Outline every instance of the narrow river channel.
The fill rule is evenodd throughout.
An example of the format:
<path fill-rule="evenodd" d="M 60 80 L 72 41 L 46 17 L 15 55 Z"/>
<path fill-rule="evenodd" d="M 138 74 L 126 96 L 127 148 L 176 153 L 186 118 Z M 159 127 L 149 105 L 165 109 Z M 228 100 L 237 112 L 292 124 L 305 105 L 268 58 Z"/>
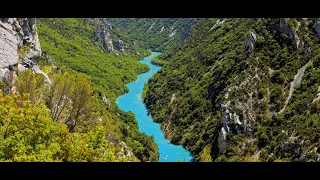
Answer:
<path fill-rule="evenodd" d="M 148 110 L 142 99 L 142 93 L 144 85 L 156 72 L 162 68 L 161 66 L 158 66 L 151 63 L 151 59 L 162 53 L 156 52 L 152 52 L 152 55 L 144 58 L 140 63 L 146 64 L 150 67 L 150 71 L 139 75 L 137 80 L 133 82 L 126 85 L 129 88 L 129 92 L 120 96 L 116 102 L 118 104 L 119 108 L 126 112 L 130 111 L 134 113 L 139 125 L 139 131 L 145 133 L 149 136 L 153 136 L 158 146 L 160 156 L 159 158 L 159 162 L 175 162 L 179 161 L 192 162 L 193 160 L 192 154 L 180 145 L 175 145 L 171 143 L 165 137 L 162 131 L 161 132 L 160 124 L 153 122 L 152 117 L 148 114 Z"/>

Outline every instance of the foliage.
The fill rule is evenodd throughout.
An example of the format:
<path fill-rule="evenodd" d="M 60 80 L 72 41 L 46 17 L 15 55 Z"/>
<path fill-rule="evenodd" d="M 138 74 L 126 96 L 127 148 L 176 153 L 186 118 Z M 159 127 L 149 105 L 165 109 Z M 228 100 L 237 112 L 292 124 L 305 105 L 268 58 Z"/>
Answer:
<path fill-rule="evenodd" d="M 22 73 L 21 71 L 16 79 L 16 84 L 15 82 L 16 90 L 17 92 L 21 94 L 27 93 L 28 94 L 29 94 L 30 99 L 32 102 L 36 102 L 40 100 L 43 95 L 43 93 L 47 87 L 44 82 L 45 77 L 41 74 L 34 75 L 29 69 L 27 69 Z"/>
<path fill-rule="evenodd" d="M 305 157 L 305 161 L 316 161 L 319 155 L 315 148 L 319 144 L 316 139 L 318 138 L 319 100 L 315 100 L 320 85 L 319 80 L 319 41 L 312 27 L 314 20 L 302 18 L 289 20 L 289 27 L 300 29 L 296 33 L 300 40 L 306 39 L 307 46 L 301 46 L 297 49 L 293 44 L 290 36 L 283 33 L 279 28 L 280 22 L 279 18 L 250 18 L 244 19 L 226 18 L 224 23 L 211 30 L 217 19 L 199 19 L 195 26 L 197 30 L 191 28 L 190 35 L 185 41 L 168 44 L 163 53 L 158 59 L 167 62 L 157 74 L 149 80 L 146 95 L 144 99 L 152 114 L 155 121 L 161 123 L 165 126 L 164 131 L 174 143 L 181 144 L 193 153 L 197 161 L 202 161 L 205 156 L 205 147 L 210 145 L 212 149 L 210 153 L 213 161 L 273 161 L 277 160 L 286 161 L 300 161 L 300 157 Z M 235 113 L 240 116 L 240 121 L 250 124 L 251 131 L 240 129 L 236 130 L 236 125 L 231 123 L 228 138 L 228 147 L 222 154 L 218 154 L 217 138 L 221 128 L 220 122 L 222 104 L 228 104 L 228 110 L 231 114 Z M 299 68 L 307 64 L 307 68 L 299 86 L 297 86 L 283 113 L 279 114 L 275 113 L 282 109 L 285 101 L 288 96 L 291 83 Z M 254 46 L 254 50 L 248 53 L 248 57 L 244 60 L 244 38 L 249 31 L 254 32 L 259 40 Z M 292 141 L 300 145 L 296 148 L 288 151 L 281 150 L 282 145 Z M 251 158 L 258 150 L 262 150 L 259 159 Z M 174 93 L 177 97 L 172 104 L 170 100 Z M 269 75 L 271 70 L 275 70 Z"/>
<path fill-rule="evenodd" d="M 135 80 L 138 74 L 148 71 L 149 68 L 136 60 L 151 53 L 151 52 L 134 45 L 127 46 L 127 52 L 118 54 L 102 51 L 92 42 L 94 33 L 96 26 L 85 22 L 81 19 L 67 18 L 38 18 L 37 25 L 40 43 L 43 54 L 40 58 L 41 62 L 39 67 L 47 72 L 52 84 L 44 84 L 42 81 L 43 75 L 35 75 L 29 72 L 20 73 L 16 83 L 20 94 L 26 93 L 30 94 L 31 101 L 35 103 L 44 100 L 50 112 L 50 116 L 55 123 L 62 123 L 67 125 L 69 131 L 77 135 L 79 148 L 84 148 L 85 143 L 89 132 L 96 133 L 99 126 L 103 126 L 106 135 L 105 137 L 110 148 L 112 142 L 118 155 L 122 153 L 120 142 L 123 141 L 128 145 L 129 150 L 133 151 L 135 145 L 142 146 L 144 150 L 138 149 L 134 151 L 134 156 L 129 157 L 136 162 L 139 155 L 140 160 L 151 161 L 157 161 L 159 156 L 156 145 L 151 137 L 139 132 L 137 125 L 128 126 L 127 121 L 135 122 L 134 117 L 127 117 L 127 114 L 119 110 L 115 103 L 116 98 L 127 91 L 125 84 Z M 98 151 L 94 152 L 89 149 L 91 152 L 82 158 L 80 154 L 70 157 L 68 161 L 82 161 L 88 158 L 93 153 L 98 155 Z M 101 100 L 102 96 L 106 96 L 110 102 L 110 106 L 106 107 Z M 111 32 L 113 38 L 117 37 L 117 31 Z M 123 41 L 127 44 L 127 39 L 119 34 Z M 75 153 L 79 153 L 77 147 L 73 147 L 76 149 L 70 151 Z M 127 129 L 129 133 L 125 135 L 123 129 Z M 77 136 L 69 136 L 73 138 Z"/>
<path fill-rule="evenodd" d="M 61 161 L 124 161 L 121 158 L 116 156 L 114 147 L 105 139 L 106 133 L 104 127 L 97 127 L 96 132 L 80 133 L 71 134 L 64 124 L 60 125 L 52 120 L 43 101 L 37 104 L 33 104 L 29 99 L 30 98 L 27 94 L 21 95 L 19 94 L 15 95 L 3 96 L 1 92 L 0 97 L 0 117 L 1 121 L 0 130 L 0 161 L 40 161 L 44 162 Z"/>

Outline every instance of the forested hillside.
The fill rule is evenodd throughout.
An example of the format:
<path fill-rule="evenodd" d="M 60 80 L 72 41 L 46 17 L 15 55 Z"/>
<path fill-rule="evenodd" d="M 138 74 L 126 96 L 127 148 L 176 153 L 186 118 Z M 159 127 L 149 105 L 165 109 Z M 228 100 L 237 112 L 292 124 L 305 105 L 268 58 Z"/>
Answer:
<path fill-rule="evenodd" d="M 121 34 L 127 37 L 138 44 L 146 49 L 150 49 L 154 51 L 159 51 L 164 52 L 169 45 L 175 45 L 182 42 L 190 36 L 193 28 L 198 22 L 198 18 L 106 18 L 106 21 L 110 22 L 114 24 L 118 27 Z"/>
<path fill-rule="evenodd" d="M 191 31 L 191 36 L 178 46 L 170 45 L 158 59 L 166 62 L 164 66 L 148 83 L 147 92 L 144 100 L 150 109 L 154 121 L 161 123 L 167 138 L 176 143 L 183 145 L 193 153 L 197 161 L 318 161 L 319 153 L 318 131 L 320 110 L 318 94 L 319 94 L 319 51 L 319 21 L 315 19 L 300 18 L 294 19 L 278 18 L 268 19 L 260 18 L 246 19 L 228 18 L 199 20 L 196 30 Z"/>
<path fill-rule="evenodd" d="M 20 59 L 15 66 L 20 70 L 15 70 L 9 66 L 10 72 L 17 72 L 13 89 L 8 96 L 0 96 L 0 112 L 2 139 L 0 143 L 1 152 L 0 161 L 158 161 L 159 154 L 155 143 L 152 137 L 138 131 L 137 121 L 132 113 L 126 113 L 118 109 L 115 102 L 116 98 L 127 91 L 125 84 L 135 80 L 138 74 L 148 71 L 148 67 L 139 63 L 138 59 L 151 54 L 150 50 L 143 49 L 132 44 L 120 35 L 98 19 L 48 18 L 43 19 L 32 19 L 33 31 L 38 33 L 42 54 L 36 58 L 28 57 L 28 52 L 33 44 L 27 44 L 24 38 L 22 49 L 17 51 Z M 110 41 L 115 47 L 109 51 Z M 8 22 L 14 24 L 15 19 L 9 19 Z M 16 24 L 13 30 L 20 28 Z M 27 23 L 26 28 L 30 28 Z"/>

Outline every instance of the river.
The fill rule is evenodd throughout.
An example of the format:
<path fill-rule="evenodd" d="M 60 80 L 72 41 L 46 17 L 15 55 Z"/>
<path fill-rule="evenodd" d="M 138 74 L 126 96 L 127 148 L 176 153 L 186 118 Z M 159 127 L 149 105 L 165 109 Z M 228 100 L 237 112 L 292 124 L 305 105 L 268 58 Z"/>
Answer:
<path fill-rule="evenodd" d="M 190 162 L 194 161 L 192 154 L 180 145 L 175 145 L 171 143 L 165 137 L 162 131 L 161 132 L 160 124 L 153 122 L 152 117 L 148 114 L 148 110 L 142 99 L 142 93 L 144 85 L 156 72 L 162 68 L 161 66 L 158 66 L 151 63 L 151 59 L 162 53 L 156 52 L 152 52 L 152 55 L 145 58 L 138 62 L 149 65 L 150 71 L 139 75 L 137 80 L 133 82 L 126 85 L 129 90 L 129 92 L 120 96 L 116 102 L 121 110 L 126 112 L 130 111 L 134 113 L 139 125 L 139 131 L 145 133 L 149 136 L 153 136 L 156 144 L 158 145 L 158 150 L 160 155 L 159 162 L 176 162 L 181 161 Z"/>

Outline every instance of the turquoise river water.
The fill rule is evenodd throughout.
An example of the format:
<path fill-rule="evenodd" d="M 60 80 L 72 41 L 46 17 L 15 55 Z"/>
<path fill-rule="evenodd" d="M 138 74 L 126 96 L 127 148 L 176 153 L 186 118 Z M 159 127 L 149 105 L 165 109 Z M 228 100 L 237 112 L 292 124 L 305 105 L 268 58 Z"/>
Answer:
<path fill-rule="evenodd" d="M 139 75 L 137 80 L 133 82 L 126 85 L 129 90 L 129 92 L 120 96 L 116 102 L 118 104 L 119 108 L 126 112 L 130 111 L 134 113 L 139 125 L 139 131 L 145 133 L 149 136 L 153 136 L 156 144 L 157 143 L 160 156 L 159 158 L 159 162 L 172 162 L 183 161 L 190 162 L 194 161 L 191 153 L 184 148 L 180 145 L 175 145 L 171 143 L 165 137 L 162 131 L 161 132 L 160 124 L 153 122 L 152 117 L 148 114 L 148 110 L 142 99 L 142 93 L 144 85 L 156 72 L 162 68 L 161 66 L 158 66 L 151 63 L 151 59 L 162 53 L 156 52 L 152 52 L 152 55 L 144 58 L 140 63 L 146 64 L 150 67 L 150 71 Z"/>

